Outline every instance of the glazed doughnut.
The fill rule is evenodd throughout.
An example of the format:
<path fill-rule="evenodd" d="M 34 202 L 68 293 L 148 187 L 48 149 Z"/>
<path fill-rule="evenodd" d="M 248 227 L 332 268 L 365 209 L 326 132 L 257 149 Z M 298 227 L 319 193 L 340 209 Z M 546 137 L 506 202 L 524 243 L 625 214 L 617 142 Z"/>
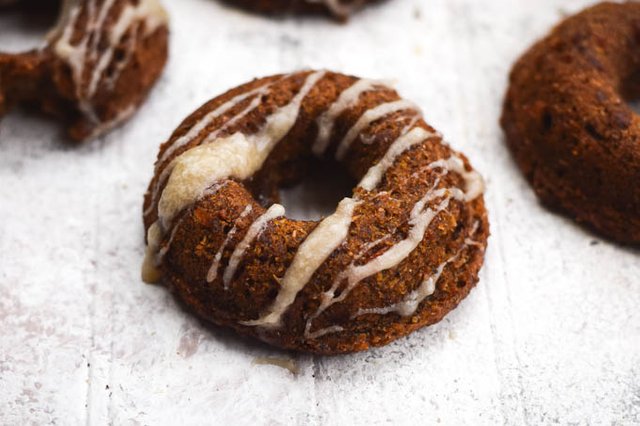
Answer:
<path fill-rule="evenodd" d="M 213 99 L 187 118 L 161 147 L 152 180 L 144 200 L 144 219 L 148 244 L 142 279 L 148 282 L 164 281 L 172 286 L 182 300 L 201 317 L 283 348 L 328 354 L 357 351 L 384 344 L 441 319 L 463 299 L 477 281 L 488 237 L 488 223 L 483 198 L 483 181 L 462 155 L 454 152 L 424 120 L 417 106 L 403 99 L 384 83 L 325 71 L 306 71 L 254 80 Z M 288 219 L 277 199 L 277 189 L 300 181 L 313 161 L 336 161 L 359 181 L 351 196 L 341 200 L 333 214 L 318 222 Z"/>
<path fill-rule="evenodd" d="M 501 123 L 506 135 L 506 140 L 519 166 L 543 202 L 610 238 L 623 243 L 640 244 L 640 119 L 627 102 L 640 98 L 640 2 L 601 3 L 565 20 L 545 38 L 537 43 L 515 64 L 510 77 L 510 86 L 506 95 Z"/>
<path fill-rule="evenodd" d="M 376 2 L 381 0 L 223 0 L 227 3 L 260 13 L 271 14 L 281 14 L 285 13 L 304 14 L 327 14 L 332 16 L 339 20 L 346 20 L 352 14 L 363 7 L 367 4 Z"/>
<path fill-rule="evenodd" d="M 61 118 L 69 124 L 69 134 L 72 139 L 83 140 L 98 136 L 121 123 L 131 116 L 145 97 L 159 76 L 166 62 L 168 30 L 166 13 L 157 0 L 65 0 L 62 5 L 57 25 L 49 34 L 43 47 L 33 51 L 19 54 L 0 54 L 0 115 L 16 103 L 26 103 L 35 104 L 45 112 Z"/>

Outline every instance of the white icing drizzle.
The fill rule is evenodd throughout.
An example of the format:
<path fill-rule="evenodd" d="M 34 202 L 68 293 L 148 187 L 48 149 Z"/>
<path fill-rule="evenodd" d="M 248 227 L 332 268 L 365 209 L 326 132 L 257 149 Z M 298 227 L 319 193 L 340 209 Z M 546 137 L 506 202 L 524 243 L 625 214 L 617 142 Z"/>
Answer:
<path fill-rule="evenodd" d="M 484 191 L 484 181 L 478 172 L 474 171 L 467 171 L 463 161 L 460 157 L 452 156 L 449 159 L 441 160 L 431 163 L 428 167 L 432 169 L 437 168 L 443 168 L 444 170 L 451 171 L 461 176 L 465 182 L 465 194 L 464 201 L 470 201 L 481 195 Z"/>
<path fill-rule="evenodd" d="M 327 327 L 318 330 L 314 332 L 310 332 L 307 327 L 305 330 L 305 338 L 309 340 L 318 338 L 324 335 L 343 331 L 345 329 L 341 326 L 334 325 Z"/>
<path fill-rule="evenodd" d="M 218 139 L 215 143 L 195 147 L 183 153 L 174 160 L 171 174 L 158 202 L 158 219 L 163 229 L 169 229 L 173 219 L 178 213 L 201 197 L 204 191 L 213 184 L 218 181 L 229 178 L 243 180 L 251 176 L 260 166 L 266 156 L 264 152 L 260 150 L 258 145 L 254 143 L 241 133 L 236 133 L 230 136 Z"/>
<path fill-rule="evenodd" d="M 61 20 L 53 34 L 60 34 L 53 46 L 54 53 L 70 66 L 76 89 L 80 111 L 95 124 L 101 123 L 92 101 L 97 91 L 103 74 L 111 62 L 117 47 L 128 30 L 136 23 L 144 23 L 146 34 L 150 34 L 159 27 L 167 24 L 167 15 L 157 0 L 140 0 L 136 2 L 127 1 L 115 21 L 106 27 L 106 37 L 102 34 L 116 0 L 89 0 L 85 2 L 74 0 L 67 0 L 64 5 Z M 86 21 L 85 28 L 81 29 L 83 37 L 73 45 L 72 41 L 83 6 L 86 6 Z M 114 82 L 125 65 L 120 64 L 110 80 Z M 129 43 L 125 59 L 130 57 L 131 51 L 135 48 L 135 44 Z M 86 86 L 84 80 L 88 68 L 89 76 Z M 106 46 L 102 45 L 106 40 Z"/>
<path fill-rule="evenodd" d="M 161 277 L 160 272 L 157 267 L 162 261 L 169 249 L 179 227 L 179 223 L 173 226 L 168 240 L 164 247 L 160 247 L 164 236 L 158 220 L 152 224 L 147 232 L 147 247 L 145 252 L 145 256 L 142 269 L 142 278 L 145 283 L 157 283 Z M 207 190 L 204 195 L 212 195 L 228 184 L 228 180 L 224 182 L 217 183 Z"/>
<path fill-rule="evenodd" d="M 248 135 L 237 133 L 227 137 L 218 139 L 211 143 L 195 147 L 183 153 L 174 160 L 171 174 L 158 203 L 158 216 L 164 229 L 168 229 L 173 218 L 176 214 L 199 198 L 204 190 L 217 181 L 228 178 L 247 179 L 259 169 L 272 150 L 291 129 L 297 120 L 303 100 L 319 80 L 324 76 L 325 71 L 308 74 L 302 87 L 289 103 L 268 116 L 264 125 L 258 132 Z"/>
<path fill-rule="evenodd" d="M 409 130 L 416 126 L 415 125 L 422 117 L 420 113 L 412 115 L 411 119 L 405 126 L 400 133 L 402 135 L 406 134 Z M 372 134 L 367 136 L 360 135 L 360 140 L 363 144 L 367 145 L 371 145 L 376 139 L 377 135 L 376 134 Z M 393 120 L 394 122 L 398 122 L 406 120 L 407 116 L 406 115 L 402 115 Z M 419 109 L 416 111 L 420 111 Z"/>
<path fill-rule="evenodd" d="M 427 229 L 432 221 L 437 215 L 448 207 L 449 203 L 452 198 L 462 200 L 463 198 L 461 191 L 454 189 L 439 189 L 430 191 L 419 201 L 415 204 L 411 212 L 409 221 L 410 229 L 408 235 L 405 239 L 398 242 L 382 254 L 376 257 L 369 262 L 363 265 L 353 265 L 345 270 L 345 275 L 348 281 L 350 288 L 362 280 L 377 273 L 391 268 L 397 265 L 408 256 L 418 245 L 423 239 Z M 441 197 L 445 197 L 434 209 L 427 207 L 427 203 Z M 341 295 L 342 298 L 345 291 Z"/>
<path fill-rule="evenodd" d="M 242 322 L 243 325 L 256 326 L 276 327 L 280 325 L 282 315 L 294 301 L 298 293 L 306 284 L 319 267 L 329 256 L 346 239 L 352 220 L 353 211 L 359 202 L 349 198 L 344 198 L 339 204 L 334 214 L 326 218 L 311 232 L 300 246 L 292 262 L 281 281 L 281 287 L 274 302 L 258 320 Z"/>
<path fill-rule="evenodd" d="M 376 247 L 381 243 L 390 239 L 392 235 L 388 234 L 364 245 L 360 252 L 355 256 L 354 256 L 353 260 L 356 261 L 363 257 L 364 256 L 372 249 Z"/>
<path fill-rule="evenodd" d="M 215 183 L 228 178 L 246 179 L 258 171 L 271 151 L 290 130 L 296 122 L 304 99 L 326 72 L 318 71 L 307 75 L 301 88 L 288 104 L 278 109 L 266 118 L 266 122 L 258 132 L 248 135 L 237 133 L 188 150 L 175 158 L 169 166 L 171 173 L 158 201 L 158 220 L 149 228 L 147 253 L 144 265 L 159 264 L 159 260 L 157 255 L 162 237 L 171 227 L 173 219 L 178 213 L 204 195 Z"/>
<path fill-rule="evenodd" d="M 382 159 L 378 163 L 371 167 L 359 183 L 359 187 L 371 192 L 379 183 L 386 172 L 393 164 L 397 158 L 399 156 L 414 146 L 419 144 L 429 138 L 436 136 L 436 134 L 428 131 L 421 127 L 416 127 L 395 140 L 389 148 Z"/>
<path fill-rule="evenodd" d="M 414 205 L 409 218 L 410 229 L 407 238 L 396 243 L 381 255 L 362 265 L 356 265 L 356 258 L 341 272 L 335 278 L 330 289 L 321 295 L 321 303 L 317 310 L 307 321 L 305 334 L 309 339 L 311 335 L 310 330 L 313 320 L 334 304 L 343 301 L 350 293 L 356 285 L 364 279 L 377 273 L 395 266 L 407 257 L 418 245 L 422 240 L 427 229 L 433 219 L 442 211 L 447 208 L 452 195 L 447 194 L 447 190 L 441 189 L 436 190 L 440 180 L 438 178 L 425 196 Z M 427 202 L 445 197 L 435 209 L 426 208 Z M 335 296 L 339 287 L 346 279 L 346 286 L 341 292 L 339 296 Z"/>
<path fill-rule="evenodd" d="M 335 123 L 336 119 L 345 111 L 358 103 L 361 94 L 372 90 L 378 86 L 384 86 L 383 82 L 365 79 L 361 79 L 356 81 L 353 85 L 343 91 L 332 105 L 315 120 L 318 128 L 318 134 L 315 142 L 313 145 L 312 150 L 315 155 L 320 156 L 325 152 L 328 147 Z"/>
<path fill-rule="evenodd" d="M 231 178 L 245 180 L 258 171 L 272 150 L 296 123 L 303 100 L 324 75 L 323 71 L 308 74 L 302 87 L 289 103 L 268 116 L 262 128 L 251 136 L 238 133 L 220 138 L 219 132 L 259 106 L 268 84 L 238 96 L 209 113 L 171 146 L 167 150 L 159 162 L 166 161 L 172 152 L 191 141 L 217 117 L 251 96 L 256 96 L 244 109 L 226 122 L 224 126 L 206 137 L 204 143 L 186 151 L 174 159 L 164 171 L 171 170 L 158 202 L 158 221 L 151 226 L 148 237 L 150 258 L 157 260 L 161 237 L 170 229 L 176 215 L 201 197 L 214 183 Z M 395 267 L 410 255 L 423 240 L 428 228 L 436 216 L 448 208 L 451 200 L 470 201 L 480 195 L 483 189 L 482 178 L 474 171 L 467 171 L 461 158 L 453 155 L 450 159 L 434 161 L 427 168 L 442 169 L 441 177 L 451 171 L 460 175 L 464 181 L 464 191 L 458 188 L 438 188 L 440 177 L 420 200 L 413 206 L 408 219 L 409 231 L 404 239 L 396 242 L 379 255 L 364 264 L 356 265 L 357 260 L 392 236 L 388 235 L 363 245 L 360 253 L 352 257 L 351 263 L 337 276 L 330 289 L 322 295 L 319 309 L 308 319 L 305 329 L 305 338 L 316 338 L 325 334 L 341 331 L 342 327 L 335 325 L 314 332 L 310 331 L 313 320 L 334 304 L 345 300 L 354 287 L 363 280 L 385 270 Z M 280 282 L 281 286 L 274 301 L 256 320 L 241 322 L 244 326 L 279 327 L 283 316 L 318 269 L 336 249 L 345 243 L 353 220 L 354 210 L 362 201 L 357 198 L 345 198 L 340 203 L 335 213 L 321 221 L 302 243 Z M 396 140 L 392 142 L 382 159 L 370 168 L 360 182 L 359 187 L 367 191 L 373 191 L 398 158 L 413 147 L 439 135 L 420 127 L 414 127 L 420 115 L 419 109 L 407 101 L 396 101 L 380 105 L 365 112 L 348 132 L 340 144 L 337 155 L 340 159 L 364 129 L 375 121 L 397 111 L 410 110 L 417 113 Z M 344 91 L 327 111 L 317 119 L 319 134 L 312 150 L 317 154 L 323 153 L 328 146 L 335 121 L 340 114 L 357 103 L 360 95 L 378 84 L 370 81 L 360 80 Z M 285 214 L 284 207 L 274 204 L 251 224 L 244 238 L 234 249 L 223 275 L 223 285 L 228 288 L 246 251 L 272 220 Z M 435 285 L 447 264 L 455 259 L 451 258 L 437 269 L 433 276 L 424 279 L 420 286 L 403 301 L 391 307 L 373 309 L 393 311 L 403 313 L 414 312 L 420 302 L 433 293 Z M 215 256 L 206 278 L 211 282 L 217 277 L 223 252 L 236 232 L 238 220 L 251 212 L 248 206 L 239 217 Z M 336 296 L 338 290 L 345 281 L 344 289 Z"/>
<path fill-rule="evenodd" d="M 440 182 L 440 178 L 436 179 L 433 185 L 423 198 L 415 204 L 410 214 L 409 224 L 411 227 L 406 238 L 396 243 L 381 255 L 362 265 L 356 265 L 356 261 L 372 248 L 369 244 L 365 245 L 363 252 L 355 256 L 350 264 L 337 276 L 329 290 L 322 295 L 320 305 L 316 312 L 308 318 L 305 328 L 305 337 L 310 340 L 335 331 L 341 331 L 340 326 L 333 326 L 328 329 L 321 329 L 314 332 L 310 331 L 313 321 L 332 305 L 343 301 L 355 287 L 361 281 L 380 272 L 396 266 L 409 256 L 417 247 L 423 239 L 427 229 L 435 217 L 447 208 L 452 198 L 459 201 L 469 201 L 474 199 L 482 193 L 483 184 L 480 175 L 475 171 L 467 172 L 461 159 L 453 155 L 449 159 L 435 161 L 426 167 L 430 169 L 442 168 L 444 176 L 450 171 L 460 174 L 465 181 L 465 191 L 455 188 L 446 188 L 436 189 Z M 418 304 L 427 297 L 431 286 L 435 286 L 436 278 L 434 282 L 425 281 L 413 295 L 413 299 L 407 299 L 404 304 L 399 304 L 397 308 L 408 312 L 411 307 Z M 428 207 L 428 203 L 442 198 L 435 209 Z M 346 279 L 346 286 L 336 298 L 336 292 L 340 286 Z M 473 227 L 472 233 L 476 232 L 478 224 Z"/>
<path fill-rule="evenodd" d="M 190 143 L 205 129 L 216 119 L 250 97 L 255 96 L 256 100 L 261 100 L 263 95 L 266 94 L 273 83 L 268 83 L 254 89 L 240 94 L 231 99 L 205 115 L 201 120 L 197 122 L 182 136 L 176 139 L 164 152 L 155 165 L 157 171 L 176 150 Z M 166 181 L 173 169 L 174 163 L 172 163 L 164 168 L 152 190 L 150 206 L 144 211 L 145 215 L 150 214 L 154 207 L 161 187 Z M 246 115 L 249 111 L 245 109 L 240 114 Z M 209 137 L 206 143 L 210 143 Z M 234 120 L 234 116 L 229 120 Z M 223 127 L 227 127 L 227 122 Z M 220 132 L 215 132 L 217 136 Z"/>
<path fill-rule="evenodd" d="M 348 280 L 347 289 L 343 291 L 339 297 L 325 295 L 318 311 L 308 321 L 305 334 L 308 338 L 313 335 L 310 331 L 311 322 L 327 308 L 334 303 L 344 300 L 352 289 L 362 280 L 379 272 L 396 266 L 412 252 L 422 240 L 430 223 L 439 213 L 447 208 L 451 199 L 462 201 L 472 199 L 479 195 L 478 188 L 482 188 L 482 180 L 476 172 L 467 172 L 461 159 L 453 157 L 448 160 L 434 162 L 430 168 L 450 168 L 463 176 L 468 193 L 457 188 L 435 189 L 440 180 L 413 208 L 409 222 L 412 226 L 408 238 L 397 243 L 381 255 L 364 265 L 355 265 L 355 261 L 339 275 L 330 291 L 333 295 L 344 278 Z M 371 192 L 379 183 L 386 172 L 393 164 L 397 158 L 412 147 L 436 135 L 420 127 L 416 127 L 410 130 L 407 126 L 400 137 L 392 143 L 387 152 L 380 162 L 371 167 L 358 186 Z M 307 283 L 315 271 L 325 261 L 319 254 L 315 268 L 305 270 L 305 274 L 300 277 L 293 275 L 298 281 L 282 286 L 273 305 L 257 320 L 242 323 L 246 325 L 274 327 L 280 324 L 281 316 L 294 301 L 297 294 Z M 435 209 L 425 208 L 427 203 L 441 197 L 445 197 Z M 329 254 L 345 240 L 341 240 L 331 250 Z M 306 238 L 312 238 L 316 230 Z M 284 274 L 289 275 L 290 267 Z"/>
<path fill-rule="evenodd" d="M 236 271 L 238 266 L 246 251 L 257 237 L 265 230 L 269 222 L 274 219 L 282 216 L 286 213 L 284 207 L 278 204 L 273 204 L 266 212 L 255 220 L 249 228 L 243 239 L 235 248 L 230 258 L 228 265 L 223 274 L 223 282 L 225 289 L 227 289 Z"/>
<path fill-rule="evenodd" d="M 243 211 L 236 220 L 232 228 L 227 235 L 225 239 L 219 249 L 215 254 L 214 259 L 210 268 L 207 274 L 207 282 L 213 282 L 217 276 L 218 272 L 219 264 L 223 253 L 225 249 L 237 231 L 237 226 L 238 222 L 247 216 L 253 209 L 251 205 L 247 205 Z M 225 290 L 228 288 L 225 286 Z"/>
<path fill-rule="evenodd" d="M 389 313 L 395 312 L 404 317 L 409 317 L 415 314 L 420 304 L 428 297 L 434 294 L 436 289 L 436 285 L 445 269 L 447 265 L 458 259 L 461 253 L 470 246 L 476 246 L 484 248 L 482 244 L 472 239 L 479 227 L 479 221 L 476 221 L 468 236 L 465 240 L 463 245 L 455 254 L 444 261 L 436 268 L 435 273 L 425 278 L 418 287 L 410 293 L 401 301 L 385 307 L 360 309 L 351 318 L 353 319 L 359 316 L 367 314 L 374 314 L 385 315 Z"/>
<path fill-rule="evenodd" d="M 87 139 L 92 139 L 118 126 L 127 120 L 135 113 L 136 109 L 136 105 L 131 105 L 121 111 L 113 118 L 110 121 L 97 124 L 86 138 Z"/>
<path fill-rule="evenodd" d="M 259 99 L 270 90 L 272 83 L 267 83 L 252 90 L 239 94 L 208 113 L 191 127 L 185 134 L 174 141 L 164 152 L 158 161 L 158 166 L 163 163 L 178 149 L 194 140 L 198 135 L 216 119 L 236 106 L 243 101 L 251 97 L 255 97 Z"/>
<path fill-rule="evenodd" d="M 385 315 L 392 312 L 395 312 L 404 317 L 408 317 L 413 315 L 422 301 L 435 292 L 436 288 L 436 284 L 444 270 L 446 266 L 457 258 L 459 254 L 456 254 L 438 266 L 435 274 L 423 280 L 419 287 L 413 291 L 403 300 L 394 304 L 381 308 L 373 308 L 361 309 L 351 318 L 353 319 L 362 315 L 369 314 L 374 314 Z"/>
<path fill-rule="evenodd" d="M 410 110 L 419 111 L 419 108 L 412 102 L 405 100 L 399 100 L 393 102 L 385 103 L 377 106 L 366 111 L 349 130 L 340 143 L 337 150 L 336 155 L 336 160 L 343 160 L 347 152 L 353 143 L 364 129 L 368 127 L 374 122 L 384 117 L 393 113 L 405 110 Z"/>
<path fill-rule="evenodd" d="M 141 275 L 143 281 L 150 284 L 158 282 L 161 277 L 161 273 L 157 267 L 158 265 L 157 259 L 162 239 L 162 233 L 157 222 L 154 222 L 149 228 L 147 232 L 147 246 L 143 263 Z"/>

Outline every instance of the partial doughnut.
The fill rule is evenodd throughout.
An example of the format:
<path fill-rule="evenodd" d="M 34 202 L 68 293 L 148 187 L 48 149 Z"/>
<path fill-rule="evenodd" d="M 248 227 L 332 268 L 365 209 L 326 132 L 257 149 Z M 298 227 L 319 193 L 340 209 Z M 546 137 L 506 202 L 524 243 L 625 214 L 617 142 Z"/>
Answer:
<path fill-rule="evenodd" d="M 167 40 L 168 36 L 167 15 L 157 0 L 65 0 L 62 5 L 58 24 L 49 34 L 43 47 L 35 50 L 19 54 L 0 53 L 0 116 L 13 105 L 23 103 L 34 104 L 44 112 L 60 118 L 68 125 L 68 132 L 71 138 L 78 141 L 97 137 L 128 119 L 140 105 L 158 78 L 166 62 L 168 49 Z"/>
<path fill-rule="evenodd" d="M 565 20 L 521 57 L 511 71 L 509 90 L 506 95 L 501 123 L 506 135 L 506 140 L 517 163 L 541 200 L 550 207 L 560 211 L 605 236 L 623 243 L 640 244 L 640 121 L 640 117 L 627 102 L 640 98 L 640 2 L 623 3 L 601 3 Z"/>

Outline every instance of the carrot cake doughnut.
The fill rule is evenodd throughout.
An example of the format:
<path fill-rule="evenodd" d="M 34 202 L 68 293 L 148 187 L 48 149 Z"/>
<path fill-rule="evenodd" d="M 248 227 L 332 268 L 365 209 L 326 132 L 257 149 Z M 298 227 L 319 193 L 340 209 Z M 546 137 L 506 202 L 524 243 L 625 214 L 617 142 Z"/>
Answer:
<path fill-rule="evenodd" d="M 166 62 L 168 30 L 166 13 L 157 0 L 66 0 L 62 3 L 58 24 L 49 34 L 43 47 L 29 52 L 18 54 L 0 53 L 0 115 L 14 104 L 23 103 L 34 104 L 45 112 L 58 117 L 68 123 L 70 137 L 75 140 L 89 139 L 100 135 L 129 118 L 141 103 L 159 76 Z M 36 7 L 27 1 L 25 6 Z"/>
<path fill-rule="evenodd" d="M 640 98 L 640 2 L 622 3 L 601 3 L 563 21 L 545 38 L 537 43 L 515 64 L 510 77 L 510 86 L 506 95 L 501 123 L 506 135 L 506 140 L 519 166 L 543 202 L 608 237 L 623 243 L 640 244 L 640 117 L 627 103 Z"/>
<path fill-rule="evenodd" d="M 223 0 L 227 3 L 260 13 L 271 14 L 281 14 L 285 13 L 304 14 L 326 14 L 334 17 L 339 20 L 347 20 L 349 16 L 368 4 L 380 1 L 381 0 Z"/>
<path fill-rule="evenodd" d="M 202 318 L 284 348 L 324 354 L 346 353 L 383 345 L 424 326 L 438 322 L 463 299 L 477 282 L 489 231 L 483 196 L 483 180 L 463 155 L 453 151 L 423 119 L 419 107 L 401 97 L 384 83 L 325 71 L 304 71 L 254 80 L 213 99 L 188 117 L 161 148 L 144 204 L 144 221 L 147 234 L 147 254 L 143 268 L 143 279 L 148 282 L 162 281 L 174 288 L 180 298 Z M 350 196 L 342 200 L 333 214 L 320 221 L 298 221 L 286 217 L 284 207 L 277 203 L 278 189 L 301 180 L 312 161 L 335 161 L 359 182 Z"/>

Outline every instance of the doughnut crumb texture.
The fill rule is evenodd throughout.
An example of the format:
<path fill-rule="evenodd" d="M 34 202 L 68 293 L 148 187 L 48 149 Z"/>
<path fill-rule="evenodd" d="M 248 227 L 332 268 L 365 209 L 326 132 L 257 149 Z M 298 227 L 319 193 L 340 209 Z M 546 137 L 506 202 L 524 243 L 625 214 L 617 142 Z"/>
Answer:
<path fill-rule="evenodd" d="M 406 101 L 384 83 L 326 71 L 304 71 L 258 79 L 238 87 L 206 103 L 183 122 L 160 148 L 154 174 L 144 200 L 144 221 L 147 234 L 147 254 L 142 273 L 146 281 L 161 281 L 173 288 L 180 299 L 201 318 L 286 349 L 323 354 L 347 353 L 384 345 L 426 325 L 438 322 L 467 295 L 477 281 L 489 233 L 482 179 L 465 158 L 442 141 L 442 136 L 425 122 L 418 107 Z M 278 189 L 299 183 L 314 162 L 329 161 L 346 170 L 358 183 L 351 195 L 339 202 L 334 213 L 318 221 L 289 220 L 284 207 L 278 204 Z"/>

